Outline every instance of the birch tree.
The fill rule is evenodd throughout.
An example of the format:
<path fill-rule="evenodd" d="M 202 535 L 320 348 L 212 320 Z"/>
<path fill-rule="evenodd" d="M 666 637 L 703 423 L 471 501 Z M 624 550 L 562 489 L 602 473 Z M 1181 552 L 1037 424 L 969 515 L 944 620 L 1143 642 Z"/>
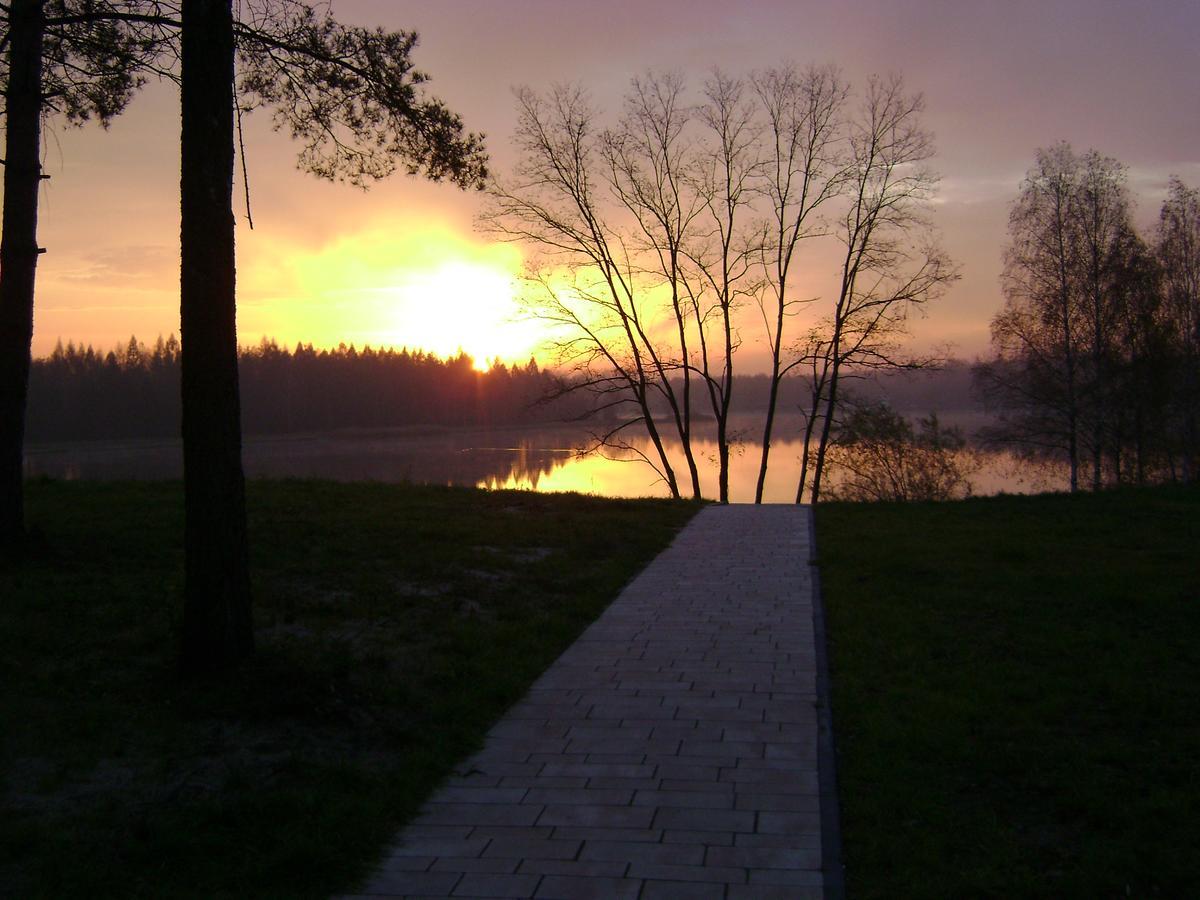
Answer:
<path fill-rule="evenodd" d="M 848 199 L 835 233 L 843 248 L 838 285 L 832 310 L 811 329 L 799 352 L 810 377 L 810 400 L 806 414 L 797 502 L 802 502 L 807 487 L 811 503 L 819 502 L 826 458 L 837 421 L 845 380 L 868 370 L 917 368 L 931 361 L 904 352 L 907 319 L 940 294 L 958 277 L 956 269 L 936 243 L 927 213 L 938 178 L 927 164 L 934 152 L 931 137 L 920 122 L 925 102 L 920 94 L 907 94 L 901 78 L 870 78 L 849 132 Z"/>
<path fill-rule="evenodd" d="M 1168 195 L 1162 206 L 1155 241 L 1155 249 L 1163 277 L 1164 300 L 1173 344 L 1176 349 L 1178 364 L 1173 402 L 1175 425 L 1179 435 L 1182 480 L 1189 482 L 1197 477 L 1197 453 L 1200 446 L 1200 190 L 1188 187 L 1179 178 L 1171 178 L 1168 188 Z"/>

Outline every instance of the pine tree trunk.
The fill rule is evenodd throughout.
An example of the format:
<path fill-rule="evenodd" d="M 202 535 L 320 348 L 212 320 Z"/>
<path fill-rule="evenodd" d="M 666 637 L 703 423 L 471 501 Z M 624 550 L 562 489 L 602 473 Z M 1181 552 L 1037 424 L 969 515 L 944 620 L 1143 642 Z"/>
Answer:
<path fill-rule="evenodd" d="M 42 89 L 41 77 L 44 23 L 42 0 L 13 0 L 10 6 L 9 49 L 9 77 L 5 97 L 5 140 L 4 191 L 0 248 L 0 553 L 17 553 L 24 539 L 23 452 L 26 405 L 31 357 L 35 280 L 38 255 L 37 236 L 38 193 L 41 179 L 40 146 Z"/>
<path fill-rule="evenodd" d="M 236 329 L 234 227 L 232 210 L 234 53 L 231 0 L 187 0 L 182 12 L 181 255 L 181 365 L 185 498 L 185 596 L 181 663 L 184 674 L 199 675 L 227 670 L 253 651 L 241 438 Z"/>

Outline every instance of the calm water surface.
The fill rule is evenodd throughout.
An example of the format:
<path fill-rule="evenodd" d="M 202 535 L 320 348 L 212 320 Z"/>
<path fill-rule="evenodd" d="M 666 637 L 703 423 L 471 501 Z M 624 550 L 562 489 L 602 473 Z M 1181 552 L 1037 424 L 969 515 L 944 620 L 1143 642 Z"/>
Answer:
<path fill-rule="evenodd" d="M 333 480 L 429 483 L 543 491 L 577 491 L 612 497 L 668 496 L 666 485 L 636 454 L 653 452 L 648 439 L 632 439 L 633 450 L 580 453 L 589 443 L 588 433 L 574 426 L 486 431 L 459 429 L 409 429 L 245 438 L 244 463 L 248 477 L 291 478 L 328 478 Z M 179 441 L 144 440 L 136 441 L 33 445 L 26 449 L 25 474 L 71 480 L 166 479 L 182 476 L 182 455 Z M 1022 464 L 1003 454 L 986 454 L 972 484 L 976 494 L 1019 493 L 1066 489 L 1062 473 Z M 799 473 L 800 441 L 775 439 L 764 495 L 769 502 L 793 502 Z M 731 496 L 734 501 L 752 501 L 762 445 L 749 437 L 738 444 L 731 459 Z M 702 486 L 706 496 L 716 496 L 716 442 L 700 439 L 693 448 L 702 471 Z M 670 447 L 683 485 L 687 477 L 677 442 Z"/>

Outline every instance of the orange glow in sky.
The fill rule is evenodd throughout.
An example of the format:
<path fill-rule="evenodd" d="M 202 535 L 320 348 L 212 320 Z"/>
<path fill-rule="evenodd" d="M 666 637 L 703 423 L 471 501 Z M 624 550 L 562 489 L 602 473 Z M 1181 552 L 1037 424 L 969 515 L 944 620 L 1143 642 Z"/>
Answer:
<path fill-rule="evenodd" d="M 287 344 L 309 341 L 417 348 L 445 357 L 465 351 L 482 370 L 493 359 L 522 364 L 536 351 L 544 333 L 543 326 L 524 317 L 516 301 L 521 253 L 511 245 L 482 243 L 446 226 L 423 224 L 420 228 L 381 222 L 367 229 L 345 234 L 312 251 L 268 239 L 243 243 L 238 327 L 244 343 L 266 334 Z"/>

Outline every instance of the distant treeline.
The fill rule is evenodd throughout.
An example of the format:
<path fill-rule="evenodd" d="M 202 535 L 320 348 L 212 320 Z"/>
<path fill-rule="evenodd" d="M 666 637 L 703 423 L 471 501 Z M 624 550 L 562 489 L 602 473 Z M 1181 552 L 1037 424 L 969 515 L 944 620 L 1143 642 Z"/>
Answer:
<path fill-rule="evenodd" d="M 845 382 L 842 388 L 855 402 L 886 401 L 895 411 L 913 415 L 976 412 L 981 408 L 973 393 L 971 365 L 961 360 L 951 360 L 938 368 L 881 372 L 853 370 L 843 376 Z M 768 375 L 736 375 L 732 404 L 738 411 L 751 412 L 766 411 L 771 383 Z M 781 384 L 778 409 L 780 413 L 796 412 L 810 404 L 811 381 L 803 376 L 787 377 Z"/>
<path fill-rule="evenodd" d="M 243 426 L 247 433 L 264 434 L 417 425 L 491 427 L 564 421 L 585 413 L 593 399 L 584 392 L 547 402 L 556 391 L 557 378 L 531 359 L 525 367 L 494 363 L 488 371 L 479 373 L 466 353 L 445 359 L 419 351 L 347 347 L 326 350 L 299 343 L 292 351 L 266 338 L 256 346 L 239 350 Z M 174 335 L 149 346 L 132 337 L 127 345 L 107 352 L 60 341 L 50 356 L 32 362 L 26 437 L 35 441 L 178 436 L 180 425 L 179 373 L 180 345 Z"/>
<path fill-rule="evenodd" d="M 475 370 L 472 358 L 462 353 L 447 360 L 421 351 L 346 347 L 324 350 L 303 343 L 290 350 L 267 338 L 254 347 L 242 348 L 239 357 L 243 426 L 248 434 L 276 434 L 354 428 L 380 428 L 426 425 L 481 427 L 545 424 L 581 418 L 598 400 L 585 389 L 549 401 L 563 386 L 555 374 L 532 360 L 522 367 L 495 363 L 486 373 Z M 126 345 L 100 352 L 90 345 L 58 344 L 50 356 L 32 362 L 26 437 L 35 441 L 169 437 L 179 435 L 179 341 L 172 335 L 149 346 L 132 337 Z M 916 414 L 959 412 L 977 407 L 970 395 L 970 369 L 966 363 L 952 362 L 943 369 L 851 380 L 850 391 L 862 400 L 886 399 L 896 410 Z M 733 390 L 736 410 L 756 414 L 766 408 L 770 380 L 764 375 L 740 375 Z M 802 408 L 809 389 L 807 380 L 797 377 L 783 381 L 779 410 L 784 413 Z M 633 415 L 628 408 L 614 413 Z"/>

